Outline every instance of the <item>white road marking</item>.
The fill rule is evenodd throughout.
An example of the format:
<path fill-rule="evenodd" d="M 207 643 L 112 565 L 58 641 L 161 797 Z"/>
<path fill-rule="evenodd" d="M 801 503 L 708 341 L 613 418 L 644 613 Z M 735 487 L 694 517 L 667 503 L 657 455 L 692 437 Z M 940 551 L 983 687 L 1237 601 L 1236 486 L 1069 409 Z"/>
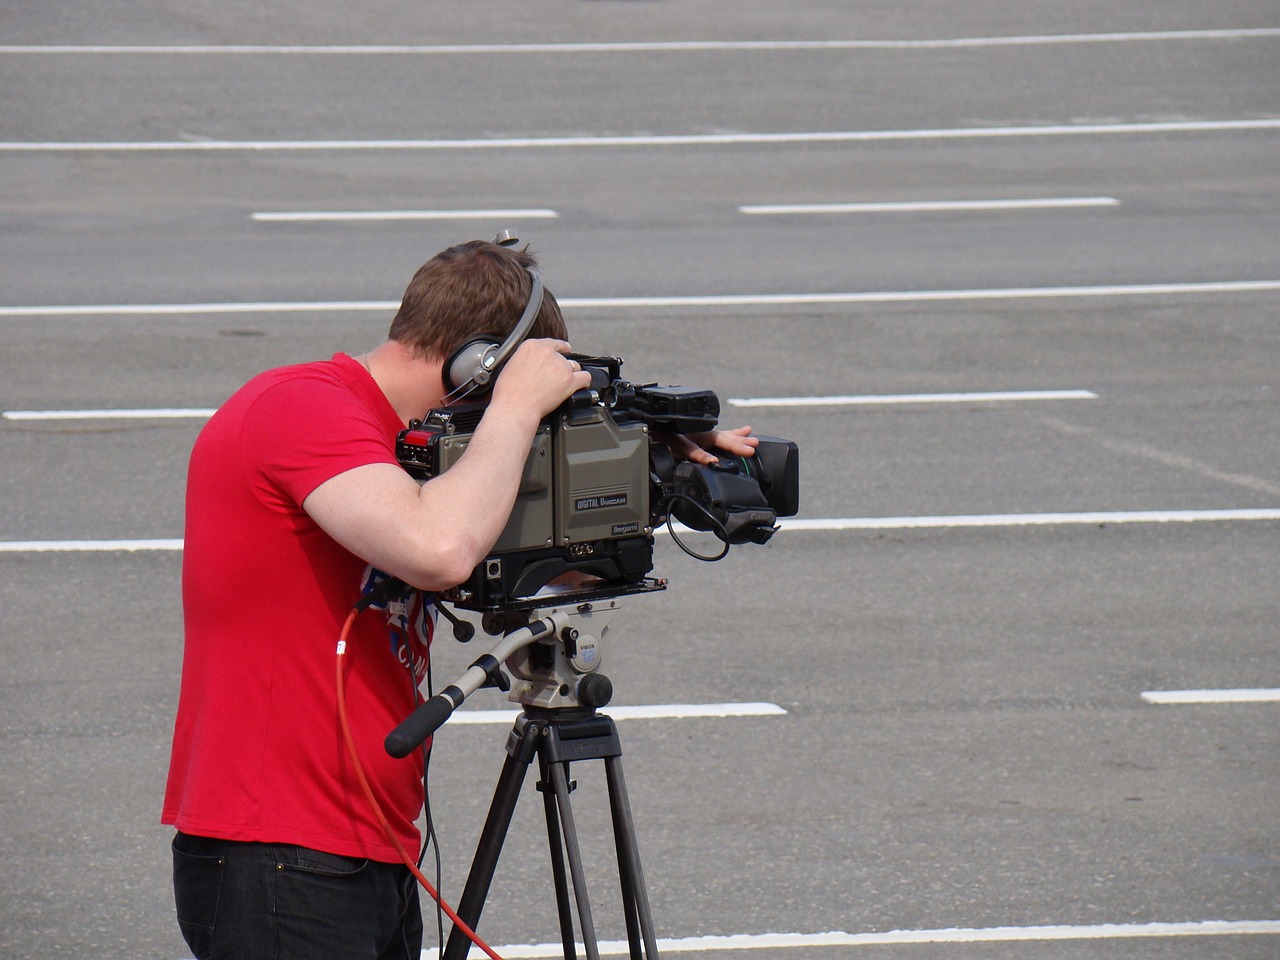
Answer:
<path fill-rule="evenodd" d="M 1167 691 L 1146 691 L 1141 694 L 1142 699 L 1150 703 L 1164 705 L 1280 702 L 1280 689 L 1255 689 L 1195 690 Z"/>
<path fill-rule="evenodd" d="M 1046 390 L 913 394 L 853 395 L 798 397 L 731 398 L 726 401 L 729 405 L 741 408 L 831 406 L 860 406 L 879 405 L 992 402 L 1053 400 L 1098 399 L 1098 394 L 1082 389 Z"/>
<path fill-rule="evenodd" d="M 139 408 L 131 409 L 59 410 L 3 411 L 0 415 L 3 420 L 18 421 L 95 420 L 126 419 L 180 419 L 191 418 L 195 419 L 208 418 L 215 412 L 215 408 Z"/>
<path fill-rule="evenodd" d="M 679 704 L 628 706 L 609 706 L 603 711 L 615 720 L 658 719 L 724 718 L 786 715 L 787 711 L 779 705 L 768 703 L 721 703 L 717 704 Z M 457 710 L 450 716 L 449 723 L 476 725 L 499 724 L 511 725 L 519 714 L 519 709 L 504 710 Z"/>
<path fill-rule="evenodd" d="M 1060 124 L 928 129 L 717 133 L 650 135 L 603 135 L 430 139 L 307 140 L 231 140 L 199 139 L 162 141 L 0 141 L 0 153 L 33 152 L 74 153 L 96 152 L 179 153 L 244 151 L 255 152 L 447 150 L 500 150 L 560 148 L 771 145 L 795 144 L 1079 136 L 1249 132 L 1280 130 L 1280 117 L 1254 119 Z"/>
<path fill-rule="evenodd" d="M 1035 391 L 986 392 L 816 397 L 731 398 L 725 402 L 738 408 L 918 404 L 941 403 L 967 403 L 1046 400 L 1099 399 L 1097 394 L 1087 390 L 1041 390 Z M 17 410 L 0 412 L 0 419 L 12 421 L 39 421 L 141 419 L 206 419 L 216 412 L 215 408 L 121 408 L 117 409 Z"/>
<path fill-rule="evenodd" d="M 1030 299 L 1063 299 L 1097 297 L 1176 296 L 1274 292 L 1280 289 L 1280 279 L 1203 282 L 896 291 L 624 297 L 584 297 L 559 299 L 563 309 L 622 309 L 683 307 L 702 308 L 877 303 L 948 302 Z M 205 303 L 0 306 L 0 318 L 36 317 L 198 315 L 352 312 L 384 312 L 397 310 L 400 301 L 331 301 L 219 302 Z"/>
<path fill-rule="evenodd" d="M 539 208 L 522 209 L 497 209 L 346 211 L 302 211 L 298 212 L 278 211 L 253 212 L 250 219 L 261 222 L 363 222 L 486 219 L 553 219 L 559 216 L 555 210 Z"/>
<path fill-rule="evenodd" d="M 253 44 L 197 45 L 54 45 L 14 44 L 0 45 L 0 54 L 91 55 L 245 55 L 249 54 L 334 55 L 426 55 L 550 53 L 708 52 L 731 51 L 950 49 L 959 48 L 1162 41 L 1264 39 L 1280 36 L 1280 28 L 1238 28 L 1172 31 L 1117 32 L 1081 34 L 1005 36 L 928 39 L 732 40 L 561 42 L 495 44 L 383 44 L 283 45 Z"/>
<path fill-rule="evenodd" d="M 1052 525 L 1092 525 L 1245 521 L 1280 521 L 1280 509 L 1253 509 L 1134 511 L 976 515 L 809 519 L 784 518 L 778 521 L 784 532 L 835 530 L 894 530 L 950 528 L 977 528 Z"/>
<path fill-rule="evenodd" d="M 110 539 L 106 540 L 48 540 L 0 541 L 0 553 L 80 552 L 128 552 L 151 551 L 182 551 L 184 542 L 182 539 Z"/>
<path fill-rule="evenodd" d="M 1086 297 L 1175 295 L 1192 295 L 1218 293 L 1266 292 L 1280 290 L 1280 280 L 1252 280 L 1179 283 L 929 290 L 911 291 L 880 291 L 837 293 L 763 294 L 613 298 L 578 298 L 561 301 L 562 306 L 585 309 L 689 307 L 799 306 L 829 304 L 938 302 L 1031 299 L 1064 299 Z"/>
<path fill-rule="evenodd" d="M 749 215 L 828 214 L 843 213 L 899 213 L 1030 210 L 1070 208 L 1088 208 L 1118 206 L 1121 201 L 1112 197 L 1075 197 L 1068 198 L 962 200 L 845 202 L 798 204 L 744 205 L 738 207 L 739 212 Z"/>
<path fill-rule="evenodd" d="M 980 928 L 952 928 L 859 933 L 836 931 L 815 934 L 783 933 L 694 937 L 657 940 L 659 953 L 695 952 L 764 949 L 802 949 L 899 944 L 1091 940 L 1280 934 L 1280 920 L 1234 921 L 1205 921 L 1122 924 L 1015 926 Z M 505 960 L 540 960 L 564 955 L 561 943 L 547 944 L 517 944 L 494 947 Z M 627 941 L 601 941 L 599 945 L 601 955 L 626 955 L 629 951 Z M 484 957 L 478 950 L 472 950 L 471 958 Z"/>
<path fill-rule="evenodd" d="M 1144 511 L 938 516 L 804 519 L 787 518 L 777 521 L 784 532 L 974 528 L 1055 525 L 1091 525 L 1168 523 L 1280 521 L 1280 509 L 1245 509 Z M 0 553 L 179 551 L 184 547 L 182 539 L 120 539 L 100 540 L 80 539 L 76 540 L 28 540 L 0 541 Z M 676 523 L 677 531 L 687 529 Z M 658 532 L 666 531 L 665 524 Z"/>
<path fill-rule="evenodd" d="M 0 307 L 0 318 L 11 317 L 89 316 L 216 315 L 266 313 L 391 312 L 399 307 L 399 301 L 332 301 L 300 302 L 276 301 L 272 302 L 237 302 L 170 304 L 115 304 Z"/>

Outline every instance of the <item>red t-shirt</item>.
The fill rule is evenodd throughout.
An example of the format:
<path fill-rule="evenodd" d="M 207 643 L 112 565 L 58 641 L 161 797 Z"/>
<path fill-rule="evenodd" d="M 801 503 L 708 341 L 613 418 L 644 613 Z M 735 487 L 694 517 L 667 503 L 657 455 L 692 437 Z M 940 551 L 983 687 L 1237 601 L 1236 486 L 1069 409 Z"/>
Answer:
<path fill-rule="evenodd" d="M 373 463 L 395 463 L 394 440 L 403 424 L 370 375 L 352 358 L 339 354 L 331 360 L 267 371 L 250 381 L 214 414 L 195 442 L 189 466 L 183 573 L 185 641 L 180 697 L 162 820 L 187 833 L 234 840 L 288 843 L 387 862 L 398 861 L 355 777 L 341 733 L 336 702 L 336 647 L 343 623 L 373 572 L 365 561 L 344 549 L 315 524 L 300 505 L 321 483 L 352 468 Z M 394 761 L 383 749 L 383 739 L 415 706 L 415 687 L 425 672 L 432 619 L 417 593 L 408 603 L 366 610 L 355 621 L 344 658 L 347 708 L 360 759 L 374 791 L 407 851 L 419 844 L 415 822 L 422 806 L 421 754 Z"/>

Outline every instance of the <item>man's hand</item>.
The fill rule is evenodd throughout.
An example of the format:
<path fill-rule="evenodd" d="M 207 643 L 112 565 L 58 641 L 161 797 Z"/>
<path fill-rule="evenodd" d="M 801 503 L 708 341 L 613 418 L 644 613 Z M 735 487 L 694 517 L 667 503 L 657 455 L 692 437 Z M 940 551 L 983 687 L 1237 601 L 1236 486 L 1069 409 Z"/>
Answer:
<path fill-rule="evenodd" d="M 719 430 L 689 434 L 661 434 L 659 438 L 675 456 L 697 463 L 708 465 L 719 461 L 711 451 L 710 447 L 735 456 L 753 456 L 759 443 L 758 438 L 750 435 L 752 427 L 745 426 L 730 430 Z"/>
<path fill-rule="evenodd" d="M 532 339 L 522 343 L 500 371 L 494 386 L 493 405 L 505 408 L 510 405 L 521 407 L 539 421 L 551 412 L 576 391 L 590 386 L 591 377 L 578 363 L 565 356 L 571 348 L 567 342 L 555 339 Z"/>

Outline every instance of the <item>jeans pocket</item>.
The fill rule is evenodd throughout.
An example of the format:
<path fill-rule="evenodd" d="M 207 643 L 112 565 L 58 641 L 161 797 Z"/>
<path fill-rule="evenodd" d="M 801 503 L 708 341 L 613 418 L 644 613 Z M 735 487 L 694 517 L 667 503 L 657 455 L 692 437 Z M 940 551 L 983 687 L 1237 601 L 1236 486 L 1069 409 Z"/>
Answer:
<path fill-rule="evenodd" d="M 184 939 L 197 960 L 208 955 L 211 949 L 218 912 L 226 863 L 222 856 L 193 852 L 183 849 L 189 839 L 179 834 L 172 843 L 174 896 L 178 924 Z"/>
<path fill-rule="evenodd" d="M 380 914 L 377 876 L 368 859 L 347 857 L 299 847 L 280 847 L 275 848 L 276 859 L 272 887 L 272 916 L 278 942 L 322 944 L 325 949 L 313 951 L 309 957 L 333 960 L 363 955 L 359 945 L 377 941 L 379 934 Z"/>
<path fill-rule="evenodd" d="M 362 873 L 368 866 L 370 862 L 367 858 L 355 858 L 302 847 L 285 848 L 292 856 L 281 856 L 280 867 L 286 871 L 294 870 L 336 878 L 353 877 Z"/>

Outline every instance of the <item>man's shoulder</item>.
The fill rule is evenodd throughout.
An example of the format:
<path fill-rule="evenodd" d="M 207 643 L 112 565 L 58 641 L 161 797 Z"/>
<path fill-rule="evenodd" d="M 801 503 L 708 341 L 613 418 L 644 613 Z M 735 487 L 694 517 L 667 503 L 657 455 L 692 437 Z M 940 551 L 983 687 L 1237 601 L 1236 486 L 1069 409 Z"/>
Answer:
<path fill-rule="evenodd" d="M 357 374 L 364 368 L 340 355 L 332 359 L 278 367 L 259 373 L 228 399 L 203 428 L 192 452 L 192 471 L 219 471 L 267 477 L 272 483 L 287 486 L 298 503 L 324 479 L 351 466 L 394 459 L 387 426 L 379 420 L 377 409 L 361 391 Z"/>
<path fill-rule="evenodd" d="M 331 360 L 320 360 L 272 368 L 256 375 L 232 395 L 224 406 L 244 412 L 252 408 L 280 405 L 289 406 L 299 403 L 319 403 L 345 400 L 354 396 L 349 372 L 336 357 Z"/>
<path fill-rule="evenodd" d="M 227 399 L 204 426 L 196 445 L 197 449 L 229 444 L 235 447 L 256 437 L 276 446 L 309 424 L 352 415 L 363 417 L 363 409 L 336 358 L 271 368 L 254 376 Z"/>
<path fill-rule="evenodd" d="M 349 381 L 346 370 L 336 357 L 329 360 L 318 360 L 276 367 L 259 373 L 245 384 L 238 393 L 257 395 L 285 386 L 295 385 L 300 389 L 322 389 L 327 386 L 346 386 Z"/>

